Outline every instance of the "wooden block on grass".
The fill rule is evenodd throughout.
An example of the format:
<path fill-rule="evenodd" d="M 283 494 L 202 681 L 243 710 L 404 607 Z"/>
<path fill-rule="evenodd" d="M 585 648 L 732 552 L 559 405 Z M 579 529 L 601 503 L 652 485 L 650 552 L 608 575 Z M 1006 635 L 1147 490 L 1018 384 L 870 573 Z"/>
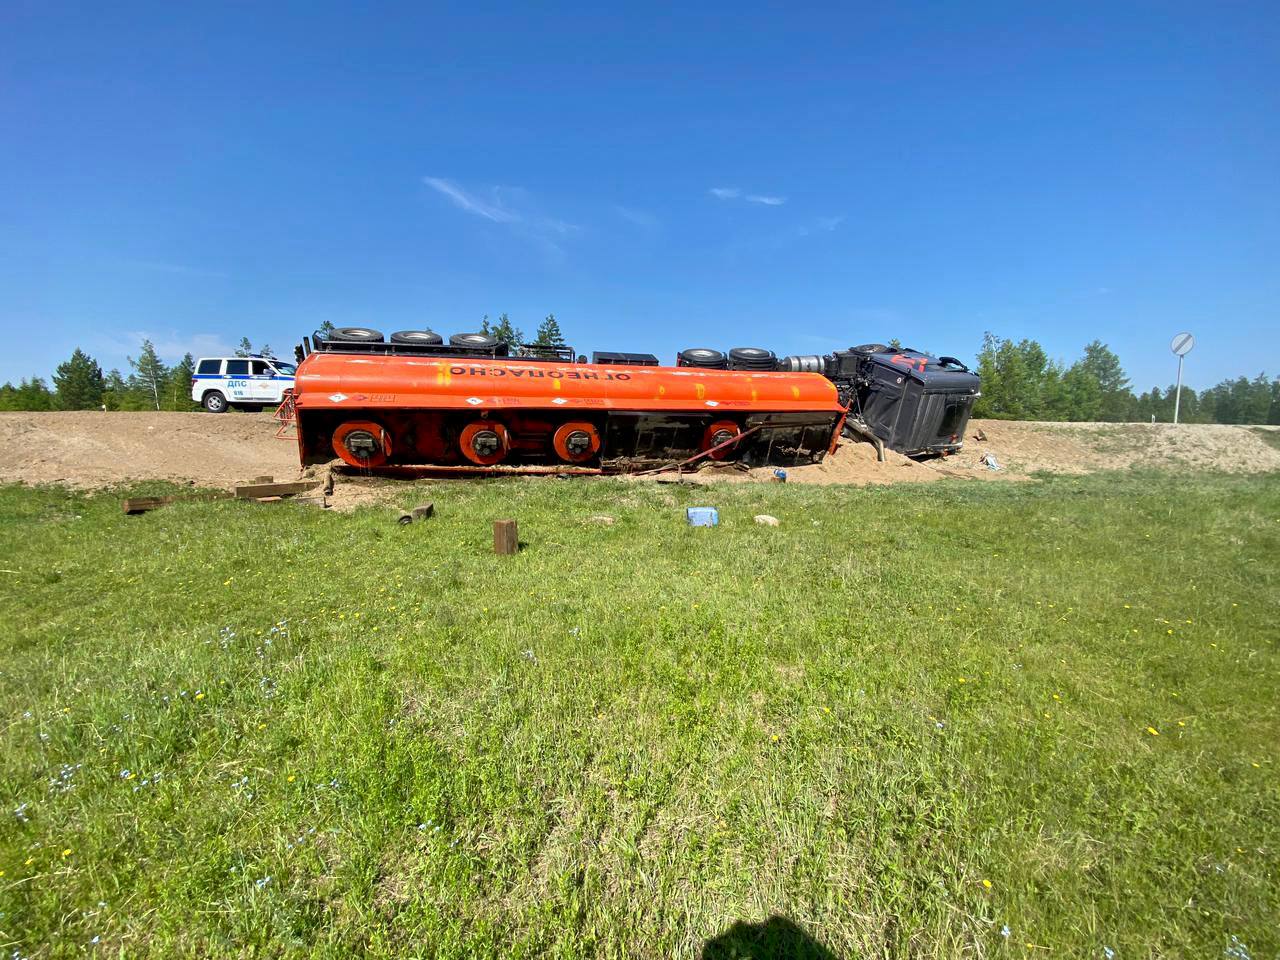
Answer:
<path fill-rule="evenodd" d="M 412 508 L 411 515 L 414 520 L 421 520 L 429 518 L 433 515 L 434 509 L 433 503 L 429 502 Z"/>
<path fill-rule="evenodd" d="M 257 499 L 270 496 L 288 496 L 307 491 L 319 486 L 320 481 L 316 480 L 305 481 L 240 485 L 234 488 L 233 493 L 237 499 Z"/>
<path fill-rule="evenodd" d="M 506 519 L 494 521 L 494 544 L 495 554 L 506 555 L 516 554 L 519 550 L 517 523 L 515 519 Z"/>

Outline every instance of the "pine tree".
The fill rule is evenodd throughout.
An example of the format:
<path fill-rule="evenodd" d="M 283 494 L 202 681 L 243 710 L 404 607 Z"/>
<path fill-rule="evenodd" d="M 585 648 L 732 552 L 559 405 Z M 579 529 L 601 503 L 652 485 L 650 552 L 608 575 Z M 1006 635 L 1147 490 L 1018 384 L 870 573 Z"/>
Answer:
<path fill-rule="evenodd" d="M 15 411 L 47 411 L 55 408 L 55 397 L 41 377 L 22 379 L 16 387 L 6 382 L 0 389 L 0 410 Z"/>
<path fill-rule="evenodd" d="M 328 339 L 329 335 L 333 332 L 335 326 L 330 320 L 325 320 L 320 325 L 315 332 L 319 334 L 321 339 Z"/>
<path fill-rule="evenodd" d="M 1105 421 L 1119 421 L 1125 419 L 1133 399 L 1128 380 L 1117 357 L 1102 341 L 1094 340 L 1085 347 L 1081 365 L 1083 370 L 1097 381 L 1100 396 L 1097 417 Z"/>
<path fill-rule="evenodd" d="M 77 347 L 70 358 L 57 367 L 52 377 L 55 386 L 57 407 L 64 410 L 75 410 L 94 409 L 101 405 L 104 386 L 103 374 L 99 364 Z"/>
<path fill-rule="evenodd" d="M 488 330 L 488 334 L 501 343 L 505 343 L 512 348 L 518 347 L 523 341 L 523 334 L 519 329 L 514 327 L 505 311 L 500 316 L 497 322 Z"/>
<path fill-rule="evenodd" d="M 1066 406 L 1067 415 L 1065 419 L 1072 421 L 1092 421 L 1097 419 L 1102 400 L 1102 393 L 1095 375 L 1085 366 L 1083 360 L 1072 365 L 1063 376 L 1063 385 L 1067 395 Z"/>
<path fill-rule="evenodd" d="M 0 410 L 9 411 L 45 411 L 54 409 L 54 396 L 41 378 L 33 378 L 29 380 L 24 378 L 16 387 L 9 381 L 0 386 Z"/>
<path fill-rule="evenodd" d="M 238 346 L 235 351 L 235 357 L 248 357 L 254 352 L 250 340 L 246 337 L 242 337 Z"/>
<path fill-rule="evenodd" d="M 550 313 L 539 326 L 534 342 L 537 346 L 562 347 L 566 345 L 561 329 L 553 313 Z"/>
<path fill-rule="evenodd" d="M 168 380 L 168 370 L 157 354 L 151 341 L 144 339 L 142 343 L 142 349 L 138 359 L 128 358 L 130 364 L 134 370 L 129 382 L 130 388 L 138 391 L 147 397 L 149 407 L 153 404 L 156 411 L 161 410 L 161 400 L 165 386 Z"/>
<path fill-rule="evenodd" d="M 128 409 L 128 386 L 124 378 L 118 369 L 112 369 L 104 378 L 103 404 L 111 411 L 124 409 Z"/>
<path fill-rule="evenodd" d="M 195 362 L 191 353 L 187 353 L 179 363 L 169 371 L 166 402 L 166 409 L 173 411 L 189 411 L 195 409 L 196 405 L 191 399 L 191 383 L 195 368 Z"/>

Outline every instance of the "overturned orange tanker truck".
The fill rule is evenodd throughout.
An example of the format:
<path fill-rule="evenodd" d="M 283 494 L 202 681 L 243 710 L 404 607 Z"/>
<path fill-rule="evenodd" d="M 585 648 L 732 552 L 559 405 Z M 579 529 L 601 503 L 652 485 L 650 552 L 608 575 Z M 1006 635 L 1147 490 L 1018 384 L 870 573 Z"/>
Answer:
<path fill-rule="evenodd" d="M 770 353 L 768 366 L 746 357 L 737 369 L 714 369 L 697 365 L 659 366 L 651 355 L 597 354 L 593 363 L 565 348 L 528 345 L 511 357 L 507 346 L 482 335 L 455 335 L 447 345 L 434 332 L 405 331 L 385 340 L 380 332 L 361 328 L 346 328 L 304 339 L 293 392 L 281 416 L 294 420 L 302 464 L 326 463 L 336 456 L 355 468 L 422 466 L 480 473 L 504 467 L 628 472 L 695 458 L 730 459 L 756 464 L 820 460 L 833 446 L 848 410 L 833 381 L 819 373 L 777 371 Z"/>

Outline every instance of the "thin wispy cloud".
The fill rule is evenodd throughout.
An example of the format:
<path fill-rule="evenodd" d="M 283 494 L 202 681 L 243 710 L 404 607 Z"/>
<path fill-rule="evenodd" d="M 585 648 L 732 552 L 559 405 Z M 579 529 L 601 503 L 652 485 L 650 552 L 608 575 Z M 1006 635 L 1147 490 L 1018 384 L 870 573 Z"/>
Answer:
<path fill-rule="evenodd" d="M 123 259 L 118 261 L 122 266 L 145 271 L 195 277 L 224 278 L 228 276 L 225 272 L 173 262 L 143 259 Z"/>
<path fill-rule="evenodd" d="M 817 238 L 835 231 L 847 218 L 842 215 L 818 217 L 786 226 L 779 226 L 767 233 L 748 234 L 740 233 L 733 238 L 725 248 L 725 254 L 732 258 L 780 249 L 802 242 L 811 242 Z"/>
<path fill-rule="evenodd" d="M 228 338 L 221 334 L 204 332 L 186 333 L 175 330 L 150 330 L 143 329 L 102 334 L 92 340 L 91 346 L 99 355 L 104 367 L 113 366 L 124 368 L 131 356 L 136 358 L 139 354 L 143 340 L 150 340 L 161 359 L 167 362 L 176 362 L 189 352 L 194 358 L 206 357 L 231 356 L 233 348 Z"/>
<path fill-rule="evenodd" d="M 658 217 L 646 211 L 614 204 L 613 211 L 624 220 L 634 225 L 647 229 L 656 229 L 660 224 Z"/>
<path fill-rule="evenodd" d="M 796 231 L 798 236 L 804 237 L 819 233 L 830 232 L 836 229 L 846 218 L 842 215 L 836 216 L 820 217 L 811 222 L 800 225 Z"/>
<path fill-rule="evenodd" d="M 769 206 L 780 206 L 786 203 L 787 198 L 782 196 L 753 193 L 744 193 L 739 187 L 713 187 L 708 190 L 710 194 L 718 199 L 727 201 L 740 199 L 746 202 Z"/>
<path fill-rule="evenodd" d="M 469 214 L 503 226 L 510 234 L 539 248 L 549 263 L 558 265 L 566 259 L 566 252 L 560 241 L 583 231 L 580 226 L 557 217 L 547 215 L 539 210 L 535 198 L 523 188 L 494 185 L 481 192 L 466 189 L 453 181 L 442 177 L 424 176 L 422 182 L 453 203 L 455 207 Z"/>
<path fill-rule="evenodd" d="M 578 232 L 581 228 L 578 225 L 554 218 L 548 218 L 541 221 L 542 225 L 547 229 L 561 235 L 566 235 Z"/>
<path fill-rule="evenodd" d="M 503 206 L 500 194 L 500 188 L 494 187 L 491 191 L 494 201 L 488 202 L 466 191 L 453 182 L 443 178 L 423 177 L 423 182 L 451 200 L 459 208 L 473 214 L 498 223 L 515 223 L 522 219 L 519 214 Z"/>

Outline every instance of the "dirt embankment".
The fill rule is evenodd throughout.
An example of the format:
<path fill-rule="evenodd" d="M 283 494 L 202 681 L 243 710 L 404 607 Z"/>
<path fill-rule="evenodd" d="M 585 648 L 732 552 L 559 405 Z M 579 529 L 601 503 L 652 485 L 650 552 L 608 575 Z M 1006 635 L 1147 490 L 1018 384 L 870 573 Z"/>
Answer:
<path fill-rule="evenodd" d="M 0 413 L 0 482 L 57 483 L 86 488 L 106 486 L 135 480 L 154 479 L 190 482 L 201 486 L 224 487 L 269 473 L 279 480 L 295 479 L 299 472 L 297 442 L 275 439 L 276 424 L 270 415 L 233 412 L 217 415 L 204 413 L 84 412 Z"/>
<path fill-rule="evenodd" d="M 295 442 L 275 438 L 276 425 L 269 414 L 145 413 L 68 412 L 64 413 L 0 413 L 0 482 L 61 483 L 84 488 L 103 487 L 135 480 L 158 479 L 222 488 L 264 474 L 286 481 L 300 475 Z M 926 482 L 953 475 L 986 479 L 1021 478 L 1038 471 L 1076 474 L 1135 466 L 1191 471 L 1212 470 L 1250 473 L 1280 471 L 1280 429 L 1215 425 L 1077 424 L 1026 422 L 972 421 L 961 455 L 919 463 L 888 451 L 886 463 L 878 463 L 871 445 L 844 440 L 835 454 L 820 464 L 788 468 L 788 482 L 839 484 Z M 699 480 L 772 480 L 773 469 L 740 470 L 721 468 L 699 474 Z M 370 498 L 383 481 L 360 480 L 349 485 L 369 492 Z M 980 459 L 990 452 L 1002 468 L 993 472 Z"/>

